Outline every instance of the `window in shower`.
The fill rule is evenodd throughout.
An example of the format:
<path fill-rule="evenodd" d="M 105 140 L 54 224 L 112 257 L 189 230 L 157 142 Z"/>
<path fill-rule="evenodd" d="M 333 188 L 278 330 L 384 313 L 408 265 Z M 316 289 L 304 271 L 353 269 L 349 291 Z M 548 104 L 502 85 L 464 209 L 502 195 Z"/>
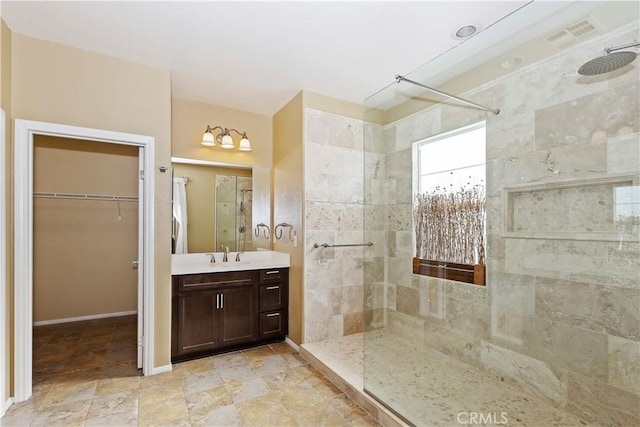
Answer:
<path fill-rule="evenodd" d="M 615 187 L 614 200 L 614 219 L 617 231 L 621 236 L 627 234 L 636 239 L 640 232 L 640 186 L 636 185 L 625 185 Z"/>
<path fill-rule="evenodd" d="M 415 186 L 416 196 L 414 200 L 414 222 L 416 250 L 413 267 L 414 273 L 484 285 L 485 229 L 486 198 L 485 194 L 486 148 L 486 122 L 481 122 L 414 143 Z"/>

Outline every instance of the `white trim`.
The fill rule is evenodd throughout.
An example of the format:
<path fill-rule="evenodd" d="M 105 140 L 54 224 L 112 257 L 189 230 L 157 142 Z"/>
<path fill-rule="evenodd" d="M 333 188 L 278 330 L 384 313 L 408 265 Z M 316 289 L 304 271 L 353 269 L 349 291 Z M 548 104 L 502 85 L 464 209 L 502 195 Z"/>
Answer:
<path fill-rule="evenodd" d="M 290 346 L 297 352 L 299 352 L 299 346 L 287 336 L 284 341 Z"/>
<path fill-rule="evenodd" d="M 57 324 L 67 323 L 90 320 L 109 318 L 127 316 L 137 314 L 136 310 L 131 311 L 117 312 L 99 314 L 95 315 L 90 315 L 77 317 L 54 319 L 50 320 L 38 321 L 33 321 L 33 326 L 41 326 Z"/>
<path fill-rule="evenodd" d="M 16 119 L 14 136 L 15 210 L 14 230 L 15 234 L 14 265 L 15 270 L 14 289 L 15 300 L 14 319 L 15 340 L 14 347 L 14 402 L 26 401 L 32 395 L 32 338 L 33 316 L 33 207 L 32 203 L 33 185 L 33 155 L 34 135 L 48 135 L 143 147 L 145 152 L 144 175 L 145 196 L 143 201 L 145 220 L 138 232 L 143 234 L 143 257 L 138 268 L 143 268 L 144 316 L 144 363 L 143 374 L 148 375 L 153 370 L 154 276 L 154 147 L 154 137 L 88 128 Z"/>
<path fill-rule="evenodd" d="M 6 256 L 7 252 L 6 229 L 6 213 L 8 206 L 6 194 L 6 120 L 6 115 L 4 110 L 0 109 L 0 245 L 3 255 L 0 256 L 0 358 L 1 362 L 0 371 L 0 403 L 2 403 L 2 407 L 0 407 L 0 417 L 2 417 L 11 403 L 10 398 L 5 405 L 4 403 L 7 396 L 6 383 L 7 374 L 9 367 L 9 362 L 6 357 L 7 346 L 6 331 L 7 327 L 6 318 L 8 312 L 6 296 L 7 292 L 6 283 Z"/>
<path fill-rule="evenodd" d="M 214 161 L 193 159 L 177 157 L 171 157 L 171 162 L 174 163 L 196 165 L 210 166 L 219 167 L 223 167 L 239 169 L 252 169 L 252 166 L 244 164 L 239 164 L 220 162 Z"/>
<path fill-rule="evenodd" d="M 155 375 L 170 372 L 172 371 L 172 365 L 170 364 L 166 365 L 164 365 L 159 367 L 153 368 L 152 367 L 150 374 L 148 375 Z"/>

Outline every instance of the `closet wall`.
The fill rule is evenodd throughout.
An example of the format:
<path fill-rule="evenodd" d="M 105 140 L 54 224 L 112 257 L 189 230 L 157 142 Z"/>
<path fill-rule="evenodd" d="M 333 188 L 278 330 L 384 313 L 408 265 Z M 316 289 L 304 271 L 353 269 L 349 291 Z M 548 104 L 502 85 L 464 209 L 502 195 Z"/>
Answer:
<path fill-rule="evenodd" d="M 131 263 L 137 259 L 138 217 L 138 201 L 120 201 L 109 201 L 73 200 L 34 197 L 34 322 L 39 322 L 103 314 L 129 312 L 137 310 L 137 271 Z M 107 195 L 138 196 L 138 147 L 51 137 L 39 135 L 35 137 L 34 162 L 34 192 L 56 192 Z"/>

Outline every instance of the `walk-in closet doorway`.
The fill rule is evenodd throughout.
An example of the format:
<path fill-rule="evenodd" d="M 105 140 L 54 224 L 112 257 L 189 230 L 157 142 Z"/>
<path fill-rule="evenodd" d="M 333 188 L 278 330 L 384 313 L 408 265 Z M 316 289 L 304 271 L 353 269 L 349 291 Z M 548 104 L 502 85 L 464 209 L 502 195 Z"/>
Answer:
<path fill-rule="evenodd" d="M 14 312 L 15 328 L 14 360 L 15 364 L 15 385 L 14 402 L 27 400 L 32 395 L 33 371 L 33 351 L 34 345 L 32 331 L 34 324 L 34 197 L 55 198 L 59 195 L 56 191 L 67 194 L 67 201 L 79 203 L 73 197 L 131 196 L 113 194 L 70 192 L 63 190 L 34 192 L 35 153 L 36 139 L 39 146 L 57 140 L 73 140 L 77 144 L 109 143 L 123 146 L 110 151 L 138 154 L 137 214 L 137 258 L 129 261 L 137 264 L 137 312 L 138 316 L 137 339 L 137 363 L 145 375 L 153 371 L 153 344 L 152 340 L 153 308 L 153 170 L 154 161 L 153 137 L 23 120 L 15 120 L 15 308 Z M 124 204 L 128 202 L 124 199 L 111 201 L 116 222 L 127 210 Z M 45 314 L 54 318 L 61 313 Z M 77 264 L 74 268 L 82 269 L 82 264 Z"/>

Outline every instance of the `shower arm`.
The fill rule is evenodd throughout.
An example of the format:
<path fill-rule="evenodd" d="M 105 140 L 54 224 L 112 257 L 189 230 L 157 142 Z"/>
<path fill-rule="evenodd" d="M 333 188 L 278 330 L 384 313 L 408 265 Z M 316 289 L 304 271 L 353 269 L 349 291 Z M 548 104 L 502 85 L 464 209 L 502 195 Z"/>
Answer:
<path fill-rule="evenodd" d="M 495 109 L 481 105 L 476 103 L 459 97 L 445 92 L 440 91 L 417 82 L 406 78 L 400 75 L 396 75 L 396 82 L 399 83 L 402 81 L 405 81 L 421 87 L 435 93 L 448 98 L 453 99 L 464 104 L 470 105 L 485 111 L 491 112 L 497 115 L 500 113 L 500 109 Z"/>
<path fill-rule="evenodd" d="M 640 46 L 640 44 L 639 42 L 636 42 L 632 43 L 620 46 L 607 48 L 604 49 L 605 54 L 610 54 L 611 52 L 627 48 Z"/>

